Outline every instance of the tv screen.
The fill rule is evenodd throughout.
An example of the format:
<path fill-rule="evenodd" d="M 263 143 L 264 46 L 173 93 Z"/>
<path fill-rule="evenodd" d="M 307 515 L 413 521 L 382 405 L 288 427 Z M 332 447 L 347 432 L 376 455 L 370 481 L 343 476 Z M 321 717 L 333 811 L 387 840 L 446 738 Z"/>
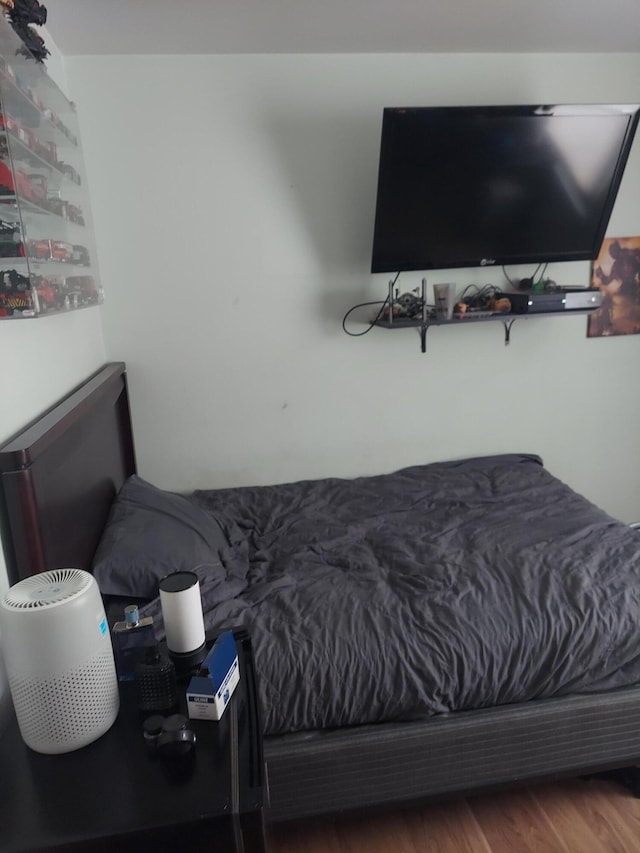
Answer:
<path fill-rule="evenodd" d="M 602 243 L 638 123 L 640 104 L 628 105 L 551 105 L 456 107 L 384 108 L 372 258 L 372 273 L 595 259 Z"/>

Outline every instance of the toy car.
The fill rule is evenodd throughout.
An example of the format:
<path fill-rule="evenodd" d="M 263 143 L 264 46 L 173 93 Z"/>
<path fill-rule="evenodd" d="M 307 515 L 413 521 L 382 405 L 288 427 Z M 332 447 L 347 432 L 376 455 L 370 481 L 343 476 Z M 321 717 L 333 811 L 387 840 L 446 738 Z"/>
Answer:
<path fill-rule="evenodd" d="M 65 282 L 65 290 L 70 296 L 77 293 L 77 305 L 85 306 L 98 304 L 99 300 L 99 290 L 94 280 L 93 276 L 67 276 Z"/>
<path fill-rule="evenodd" d="M 46 208 L 55 214 L 61 217 L 66 217 L 67 202 L 56 195 L 48 195 L 46 202 Z"/>
<path fill-rule="evenodd" d="M 21 238 L 21 231 L 19 223 L 7 222 L 0 219 L 0 257 L 25 257 L 25 248 Z"/>
<path fill-rule="evenodd" d="M 44 206 L 47 200 L 48 186 L 48 182 L 46 176 L 37 173 L 33 173 L 28 175 L 30 187 L 30 199 Z"/>
<path fill-rule="evenodd" d="M 0 112 L 0 129 L 9 131 L 13 132 L 17 135 L 20 125 L 10 116 Z"/>
<path fill-rule="evenodd" d="M 16 130 L 16 134 L 19 140 L 25 144 L 28 148 L 33 148 L 35 144 L 35 137 L 34 133 L 21 125 L 17 125 Z"/>
<path fill-rule="evenodd" d="M 75 247 L 68 243 L 61 241 L 53 241 L 49 240 L 50 250 L 50 256 L 52 260 L 63 262 L 74 262 L 75 252 Z"/>
<path fill-rule="evenodd" d="M 33 239 L 28 241 L 27 246 L 27 256 L 36 260 L 51 260 L 51 244 L 49 240 L 40 239 L 38 240 Z"/>
<path fill-rule="evenodd" d="M 85 220 L 82 211 L 79 207 L 68 202 L 65 202 L 65 211 L 63 215 L 69 220 L 81 225 L 85 226 Z"/>
<path fill-rule="evenodd" d="M 22 242 L 17 243 L 0 240 L 0 257 L 5 258 L 14 257 L 25 257 L 25 248 Z"/>
<path fill-rule="evenodd" d="M 41 156 L 51 164 L 56 165 L 58 161 L 57 158 L 57 146 L 53 141 L 41 140 L 39 142 L 41 149 Z"/>
<path fill-rule="evenodd" d="M 21 228 L 19 223 L 15 221 L 7 221 L 0 219 L 0 239 L 11 239 L 20 240 Z"/>
<path fill-rule="evenodd" d="M 29 201 L 39 204 L 44 199 L 40 187 L 37 183 L 33 185 L 28 174 L 20 169 L 15 169 L 15 188 L 16 194 Z"/>
<path fill-rule="evenodd" d="M 73 255 L 72 259 L 74 263 L 85 266 L 89 266 L 91 262 L 88 250 L 84 246 L 80 245 L 73 245 Z"/>
<path fill-rule="evenodd" d="M 7 195 L 17 195 L 36 204 L 42 204 L 46 199 L 46 193 L 43 193 L 42 182 L 38 180 L 33 183 L 28 175 L 20 169 L 15 169 L 14 174 L 6 163 L 0 161 L 0 194 Z"/>
<path fill-rule="evenodd" d="M 30 283 L 28 278 L 20 274 L 15 270 L 0 271 L 0 316 L 12 316 L 16 310 L 24 314 L 35 314 L 35 308 L 33 302 Z"/>
<path fill-rule="evenodd" d="M 62 308 L 64 304 L 64 299 L 61 295 L 58 287 L 54 285 L 51 280 L 44 276 L 34 276 L 32 279 L 32 292 L 35 296 L 37 303 L 37 310 L 42 312 Z"/>
<path fill-rule="evenodd" d="M 76 170 L 69 164 L 59 161 L 57 165 L 60 171 L 67 177 L 75 183 L 79 185 L 81 184 L 81 180 L 80 176 Z"/>

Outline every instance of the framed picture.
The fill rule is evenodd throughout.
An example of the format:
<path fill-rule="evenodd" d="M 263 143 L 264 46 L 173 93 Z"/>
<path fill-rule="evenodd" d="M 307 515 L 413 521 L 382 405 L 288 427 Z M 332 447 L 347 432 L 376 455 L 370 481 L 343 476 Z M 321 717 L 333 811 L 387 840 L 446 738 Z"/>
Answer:
<path fill-rule="evenodd" d="M 602 296 L 601 306 L 588 317 L 587 337 L 597 337 L 636 334 L 640 333 L 640 237 L 626 237 L 624 238 L 606 238 L 603 242 L 598 258 L 592 263 L 591 287 L 600 289 Z"/>

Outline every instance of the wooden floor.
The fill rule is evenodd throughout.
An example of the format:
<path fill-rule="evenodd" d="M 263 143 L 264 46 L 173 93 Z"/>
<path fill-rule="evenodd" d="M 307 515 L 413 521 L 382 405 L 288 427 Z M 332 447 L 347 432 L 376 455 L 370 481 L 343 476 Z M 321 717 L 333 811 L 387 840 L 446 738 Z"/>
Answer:
<path fill-rule="evenodd" d="M 577 779 L 543 786 L 534 786 L 499 794 L 364 817 L 341 816 L 329 819 L 276 825 L 270 828 L 270 853 L 530 853 L 640 853 L 640 802 L 626 789 L 614 782 L 600 779 Z"/>

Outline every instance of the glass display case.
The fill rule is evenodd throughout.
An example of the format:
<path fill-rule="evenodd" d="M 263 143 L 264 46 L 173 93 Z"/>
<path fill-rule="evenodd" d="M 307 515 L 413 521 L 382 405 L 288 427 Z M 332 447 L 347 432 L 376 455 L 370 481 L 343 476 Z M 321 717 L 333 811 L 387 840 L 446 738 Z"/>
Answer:
<path fill-rule="evenodd" d="M 39 317 L 101 304 L 102 290 L 98 272 L 92 223 L 75 107 L 48 76 L 44 67 L 30 56 L 4 16 L 0 17 L 0 319 Z"/>

